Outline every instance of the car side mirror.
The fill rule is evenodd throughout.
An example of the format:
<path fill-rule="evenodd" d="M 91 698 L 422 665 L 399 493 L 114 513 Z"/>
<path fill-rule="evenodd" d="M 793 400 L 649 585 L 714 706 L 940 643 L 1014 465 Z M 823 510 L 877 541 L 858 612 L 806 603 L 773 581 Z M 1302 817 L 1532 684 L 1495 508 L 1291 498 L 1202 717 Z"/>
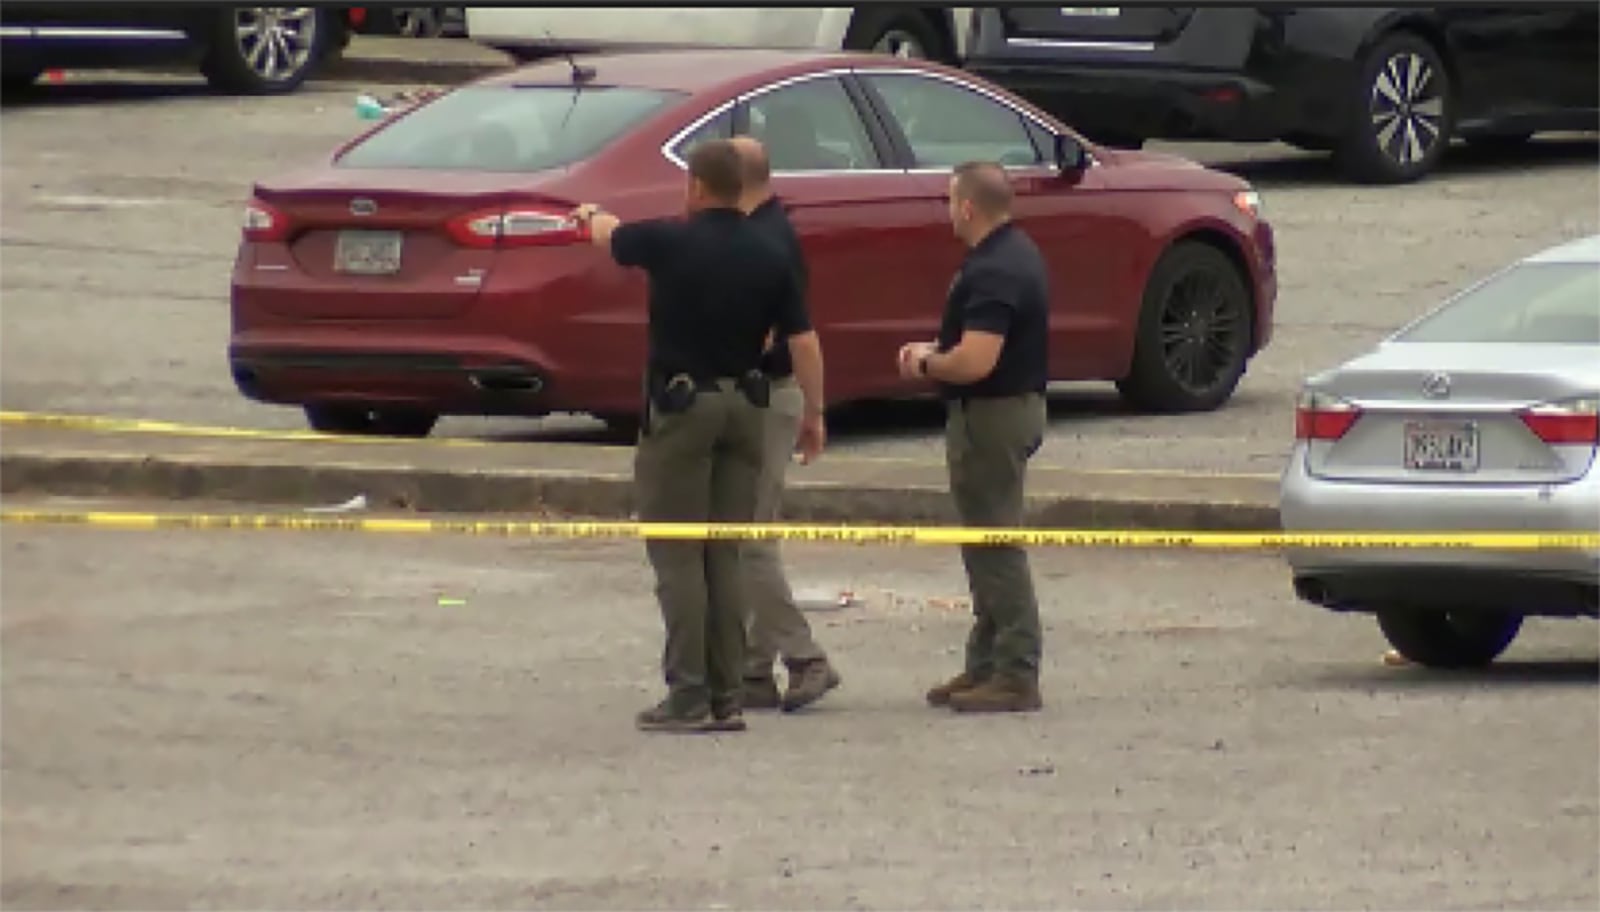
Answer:
<path fill-rule="evenodd" d="M 1084 170 L 1088 164 L 1088 155 L 1086 149 L 1075 137 L 1065 134 L 1055 134 L 1054 139 L 1054 156 L 1056 169 L 1062 173 L 1075 173 Z"/>

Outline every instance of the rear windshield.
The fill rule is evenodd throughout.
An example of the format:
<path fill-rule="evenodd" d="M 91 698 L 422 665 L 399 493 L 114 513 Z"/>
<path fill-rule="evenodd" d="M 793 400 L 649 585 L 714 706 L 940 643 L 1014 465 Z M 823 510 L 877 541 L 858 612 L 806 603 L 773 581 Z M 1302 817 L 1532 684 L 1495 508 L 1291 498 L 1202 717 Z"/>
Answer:
<path fill-rule="evenodd" d="M 336 163 L 349 168 L 455 170 L 503 172 L 535 171 L 571 165 L 597 152 L 609 142 L 681 95 L 674 93 L 639 88 L 493 85 L 463 88 L 446 95 L 391 123 L 348 151 Z"/>
<path fill-rule="evenodd" d="M 1490 342 L 1600 345 L 1600 264 L 1543 262 L 1518 264 L 1459 296 L 1396 336 L 1397 341 L 1430 343 L 1471 343 Z"/>

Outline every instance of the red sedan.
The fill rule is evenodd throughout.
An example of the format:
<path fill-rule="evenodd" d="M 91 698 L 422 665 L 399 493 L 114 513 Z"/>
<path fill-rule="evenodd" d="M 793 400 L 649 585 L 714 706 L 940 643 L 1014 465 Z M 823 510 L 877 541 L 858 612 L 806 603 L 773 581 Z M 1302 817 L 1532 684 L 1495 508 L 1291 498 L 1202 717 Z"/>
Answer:
<path fill-rule="evenodd" d="M 951 166 L 970 159 L 999 160 L 1014 176 L 1016 218 L 1041 247 L 1052 269 L 1051 376 L 1057 380 L 1111 380 L 1139 407 L 1159 411 L 1207 410 L 1223 404 L 1271 333 L 1276 288 L 1272 234 L 1248 183 L 1179 158 L 1096 147 L 1034 106 L 971 75 L 939 65 L 876 55 L 717 50 L 596 56 L 531 64 L 457 89 L 392 118 L 338 150 L 329 162 L 255 185 L 232 280 L 231 369 L 240 391 L 263 402 L 303 405 L 313 427 L 334 432 L 427 435 L 440 415 L 533 415 L 578 411 L 625 424 L 639 412 L 645 349 L 645 279 L 589 245 L 565 215 L 579 201 L 594 200 L 627 220 L 681 212 L 686 149 L 702 139 L 748 133 L 763 140 L 811 267 L 811 312 L 824 342 L 832 403 L 921 394 L 897 375 L 894 356 L 905 339 L 934 337 L 948 285 L 964 253 L 949 226 L 946 197 Z"/>

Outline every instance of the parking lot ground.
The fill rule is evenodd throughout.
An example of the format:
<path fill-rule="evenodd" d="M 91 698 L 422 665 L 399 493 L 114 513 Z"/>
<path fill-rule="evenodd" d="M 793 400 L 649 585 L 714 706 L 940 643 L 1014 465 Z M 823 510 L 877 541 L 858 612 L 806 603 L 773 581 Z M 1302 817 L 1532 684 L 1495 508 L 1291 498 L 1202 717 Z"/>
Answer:
<path fill-rule="evenodd" d="M 810 616 L 845 677 L 844 686 L 806 714 L 754 717 L 746 734 L 686 738 L 636 733 L 630 715 L 658 696 L 659 619 L 639 545 L 326 533 L 120 532 L 7 525 L 1 538 L 2 900 L 14 908 L 1147 908 L 1592 909 L 1600 899 L 1600 769 L 1595 626 L 1588 622 L 1534 623 L 1493 670 L 1452 676 L 1381 665 L 1375 625 L 1295 604 L 1276 555 L 1035 550 L 1048 639 L 1043 713 L 1005 718 L 958 718 L 922 705 L 921 690 L 955 668 L 965 626 L 958 556 L 946 549 L 793 546 L 786 551 L 795 587 L 853 588 L 864 605 Z M 89 502 L 109 510 L 150 505 Z"/>
<path fill-rule="evenodd" d="M 318 82 L 291 96 L 231 99 L 210 94 L 198 78 L 136 76 L 84 73 L 0 109 L 0 289 L 6 329 L 0 340 L 0 403 L 7 409 L 112 415 L 267 428 L 303 428 L 300 411 L 251 403 L 234 390 L 226 364 L 229 275 L 238 240 L 240 207 L 254 179 L 321 158 L 368 125 L 355 117 L 354 98 L 362 83 Z M 1551 137 L 1511 154 L 1460 148 L 1426 182 L 1397 188 L 1347 185 L 1321 157 L 1273 145 L 1152 144 L 1241 174 L 1259 186 L 1277 233 L 1281 279 L 1275 338 L 1225 409 L 1207 415 L 1151 416 L 1126 412 L 1107 383 L 1071 385 L 1058 391 L 1042 458 L 1056 465 L 1276 474 L 1291 444 L 1293 397 L 1303 377 L 1361 351 L 1456 288 L 1550 243 L 1600 231 L 1600 171 L 1594 137 Z M 939 440 L 938 407 L 925 403 L 857 409 L 837 416 L 831 426 L 837 451 L 891 457 L 922 455 Z M 607 443 L 588 419 L 560 416 L 530 420 L 446 419 L 437 433 L 449 436 L 557 441 L 580 445 Z"/>

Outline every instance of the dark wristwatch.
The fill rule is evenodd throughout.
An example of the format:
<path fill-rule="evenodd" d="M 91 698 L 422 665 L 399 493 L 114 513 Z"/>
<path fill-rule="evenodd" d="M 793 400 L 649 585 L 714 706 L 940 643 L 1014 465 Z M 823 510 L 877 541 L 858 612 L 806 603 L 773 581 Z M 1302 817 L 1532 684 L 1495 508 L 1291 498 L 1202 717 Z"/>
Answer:
<path fill-rule="evenodd" d="M 922 355 L 918 360 L 918 370 L 919 374 L 925 377 L 928 376 L 928 362 L 932 353 Z"/>

